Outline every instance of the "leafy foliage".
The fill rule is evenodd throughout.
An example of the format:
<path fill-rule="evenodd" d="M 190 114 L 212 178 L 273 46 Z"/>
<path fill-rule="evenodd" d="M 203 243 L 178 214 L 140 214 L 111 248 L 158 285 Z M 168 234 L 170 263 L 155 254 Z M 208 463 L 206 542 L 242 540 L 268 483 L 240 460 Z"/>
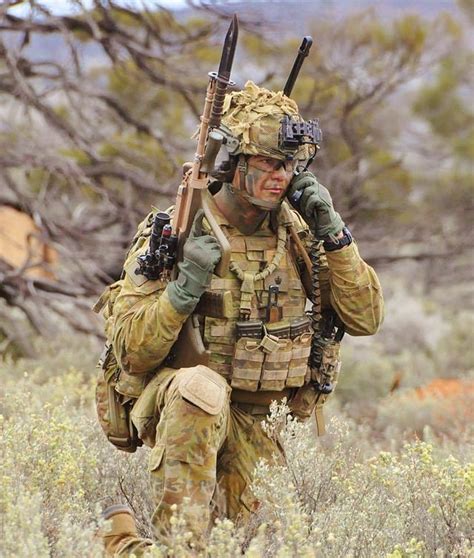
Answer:
<path fill-rule="evenodd" d="M 48 241 L 60 252 L 57 286 L 9 277 L 8 270 L 1 275 L 10 290 L 0 296 L 32 315 L 29 300 L 56 313 L 55 292 L 69 293 L 72 301 L 99 293 L 104 283 L 119 275 L 125 249 L 151 203 L 164 209 L 173 202 L 183 163 L 192 157 L 193 143 L 189 138 L 195 129 L 202 106 L 208 71 L 218 63 L 224 23 L 218 10 L 191 11 L 186 21 L 164 8 L 134 10 L 107 0 L 88 10 L 76 2 L 75 14 L 62 18 L 41 7 L 22 18 L 12 15 L 7 4 L 0 12 L 2 25 L 0 98 L 6 109 L 0 116 L 1 203 L 12 204 L 35 217 Z M 430 21 L 412 14 L 385 21 L 369 10 L 334 21 L 308 22 L 308 29 L 317 39 L 293 93 L 305 118 L 320 117 L 325 143 L 313 166 L 319 178 L 330 188 L 338 209 L 361 241 L 385 237 L 387 229 L 403 235 L 405 241 L 442 231 L 441 243 L 456 242 L 458 232 L 466 228 L 472 200 L 469 159 L 473 148 L 473 120 L 469 102 L 472 83 L 468 69 L 472 59 L 464 23 L 445 13 Z M 258 24 L 241 15 L 241 37 L 233 76 L 240 86 L 249 78 L 271 88 L 281 89 L 299 43 L 296 37 L 255 30 Z M 64 55 L 37 56 L 36 48 L 51 40 Z M 434 213 L 437 219 L 420 219 L 420 212 Z"/>
<path fill-rule="evenodd" d="M 465 430 L 445 429 L 435 419 L 440 408 L 431 400 L 387 399 L 387 383 L 379 382 L 372 392 L 364 388 L 364 368 L 347 352 L 341 382 L 329 412 L 332 417 L 327 436 L 317 440 L 312 421 L 302 424 L 288 417 L 285 406 L 275 407 L 266 425 L 270 436 L 278 436 L 286 451 L 285 465 L 262 461 L 255 474 L 254 492 L 263 501 L 251 524 L 244 529 L 226 520 L 216 522 L 206 550 L 209 557 L 245 555 L 250 558 L 305 556 L 413 556 L 456 555 L 467 558 L 472 550 L 472 498 L 473 468 L 472 426 L 466 417 Z M 6 357 L 0 365 L 0 381 L 5 390 L 1 401 L 2 459 L 0 482 L 0 505 L 5 535 L 0 542 L 0 553 L 21 558 L 31 556 L 33 547 L 35 556 L 101 556 L 99 530 L 108 528 L 100 518 L 100 510 L 112 503 L 127 502 L 134 508 L 142 534 L 151 535 L 149 520 L 153 506 L 148 485 L 147 449 L 141 448 L 133 455 L 119 453 L 106 441 L 97 424 L 93 409 L 95 359 L 101 348 L 93 337 L 78 336 L 58 338 L 54 343 L 36 340 L 37 358 L 13 360 Z M 461 325 L 468 317 L 453 321 L 450 344 L 443 355 L 424 355 L 425 362 L 435 370 L 454 352 L 464 354 L 469 342 Z M 358 355 L 365 360 L 369 374 L 383 381 L 383 370 L 392 370 L 393 355 L 384 357 L 384 335 L 378 341 L 381 350 Z M 178 556 L 188 548 L 189 532 L 179 509 L 175 509 L 173 550 Z M 467 357 L 456 364 L 458 375 L 467 374 L 472 361 Z M 404 353 L 406 367 L 418 368 L 417 356 Z M 156 545 L 149 556 L 165 557 L 168 550 Z M 359 419 L 371 404 L 371 423 Z M 423 440 L 410 438 L 415 428 Z"/>

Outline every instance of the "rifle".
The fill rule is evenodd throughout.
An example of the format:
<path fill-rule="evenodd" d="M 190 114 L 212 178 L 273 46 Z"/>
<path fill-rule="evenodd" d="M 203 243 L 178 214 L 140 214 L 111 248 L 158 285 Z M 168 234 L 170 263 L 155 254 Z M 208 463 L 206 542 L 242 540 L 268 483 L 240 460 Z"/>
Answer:
<path fill-rule="evenodd" d="M 228 271 L 231 253 L 230 245 L 209 207 L 208 198 L 209 173 L 213 170 L 215 159 L 224 139 L 222 133 L 218 130 L 221 120 L 223 106 L 227 87 L 232 84 L 230 76 L 238 35 L 238 20 L 235 14 L 226 35 L 218 71 L 209 73 L 209 79 L 198 136 L 196 152 L 191 168 L 184 167 L 185 171 L 182 182 L 178 189 L 175 210 L 172 222 L 173 233 L 177 236 L 177 262 L 182 259 L 183 246 L 192 226 L 197 211 L 201 209 L 221 249 L 221 258 L 214 272 L 219 277 L 225 276 Z M 204 348 L 197 317 L 194 313 L 185 323 L 166 362 L 173 367 L 178 368 L 201 364 L 208 365 L 209 351 Z M 206 292 L 201 298 L 200 305 L 207 296 L 207 307 L 232 309 L 232 295 L 228 292 L 212 297 L 214 293 Z M 177 270 L 175 265 L 173 274 L 177 275 Z"/>
<path fill-rule="evenodd" d="M 183 179 L 178 189 L 173 219 L 166 213 L 160 212 L 156 215 L 153 223 L 149 248 L 146 253 L 138 257 L 138 269 L 135 271 L 151 280 L 166 277 L 176 278 L 178 272 L 176 264 L 182 259 L 183 247 L 191 229 L 197 211 L 201 208 L 221 249 L 221 258 L 215 269 L 215 274 L 222 278 L 228 272 L 231 252 L 229 243 L 209 207 L 208 198 L 209 173 L 213 170 L 216 157 L 225 137 L 218 129 L 220 124 L 225 96 L 228 85 L 235 85 L 229 80 L 238 36 L 238 17 L 234 15 L 226 35 L 218 71 L 209 73 L 209 80 L 206 92 L 205 102 L 198 134 L 197 147 L 193 163 L 185 163 L 183 170 Z"/>
<path fill-rule="evenodd" d="M 238 36 L 238 20 L 235 13 L 225 38 L 220 64 L 217 72 L 210 72 L 205 101 L 198 136 L 197 147 L 192 166 L 185 174 L 182 182 L 178 189 L 175 211 L 172 223 L 174 234 L 178 236 L 178 262 L 181 258 L 184 241 L 188 236 L 197 211 L 202 208 L 213 233 L 221 248 L 221 258 L 214 273 L 222 278 L 227 272 L 230 260 L 230 245 L 210 209 L 207 201 L 209 180 L 209 174 L 214 166 L 214 162 L 224 138 L 218 130 L 220 124 L 224 99 L 228 85 L 234 84 L 229 80 Z"/>

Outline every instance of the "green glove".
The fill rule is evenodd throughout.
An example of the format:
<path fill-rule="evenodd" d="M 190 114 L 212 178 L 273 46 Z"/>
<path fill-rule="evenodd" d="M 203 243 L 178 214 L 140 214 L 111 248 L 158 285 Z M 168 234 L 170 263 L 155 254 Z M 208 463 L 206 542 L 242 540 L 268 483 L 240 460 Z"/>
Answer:
<path fill-rule="evenodd" d="M 294 177 L 290 184 L 288 193 L 288 197 L 293 205 L 297 208 L 310 227 L 311 230 L 317 239 L 324 240 L 333 238 L 344 228 L 344 223 L 339 214 L 335 211 L 329 191 L 323 185 L 319 184 L 315 176 L 310 172 L 305 171 Z"/>
<path fill-rule="evenodd" d="M 169 283 L 167 287 L 167 292 L 171 303 L 178 313 L 191 314 L 205 290 L 209 286 L 214 269 L 221 257 L 220 247 L 216 239 L 209 235 L 202 235 L 202 220 L 205 214 L 201 209 L 196 215 L 192 228 L 183 248 L 183 261 L 178 264 L 179 272 L 177 279 Z"/>

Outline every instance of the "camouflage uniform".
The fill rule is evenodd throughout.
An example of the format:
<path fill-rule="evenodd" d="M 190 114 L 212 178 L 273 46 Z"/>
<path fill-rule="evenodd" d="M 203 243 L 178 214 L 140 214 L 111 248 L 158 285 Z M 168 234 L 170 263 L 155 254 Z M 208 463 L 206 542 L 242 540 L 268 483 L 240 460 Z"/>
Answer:
<path fill-rule="evenodd" d="M 204 341 L 210 352 L 209 367 L 201 366 L 178 370 L 162 365 L 188 316 L 177 313 L 169 301 L 164 282 L 150 281 L 134 274 L 136 256 L 147 248 L 144 244 L 128 256 L 125 267 L 127 271 L 121 291 L 116 300 L 111 325 L 114 351 L 123 367 L 122 393 L 151 372 L 156 372 L 135 405 L 131 415 L 142 440 L 151 447 L 150 470 L 156 508 L 153 519 L 159 539 L 165 542 L 169 528 L 170 506 L 188 496 L 192 503 L 186 507 L 185 514 L 194 533 L 200 537 L 207 530 L 212 511 L 235 519 L 253 509 L 256 504 L 248 488 L 256 462 L 261 457 L 269 457 L 280 450 L 263 433 L 259 422 L 267 412 L 270 399 L 294 396 L 297 390 L 283 385 L 281 389 L 253 392 L 234 388 L 240 402 L 231 402 L 231 376 L 235 338 L 235 328 L 241 296 L 240 282 L 231 271 L 225 278 L 213 277 L 210 289 L 215 292 L 231 290 L 234 303 L 234 313 L 232 318 L 204 318 Z M 323 306 L 334 306 L 351 335 L 368 335 L 375 332 L 382 320 L 383 304 L 379 282 L 373 270 L 359 256 L 357 247 L 354 243 L 336 252 L 328 253 L 323 261 L 320 277 Z M 254 271 L 274 256 L 277 241 L 268 221 L 252 236 L 246 237 L 228 223 L 214 206 L 214 212 L 231 243 L 232 258 L 248 271 Z M 289 250 L 285 250 L 285 255 L 274 275 L 280 275 L 282 320 L 303 315 L 306 299 L 297 266 Z M 251 302 L 251 317 L 257 317 L 266 303 L 268 281 L 256 282 Z M 314 408 L 315 398 L 303 399 L 304 408 L 294 410 L 301 416 L 309 416 Z M 246 392 L 249 402 L 241 401 Z M 302 223 L 294 216 L 300 228 Z"/>
<path fill-rule="evenodd" d="M 116 389 L 125 397 L 138 397 L 132 411 L 132 419 L 141 440 L 152 448 L 149 466 L 156 508 L 153 517 L 157 537 L 166 544 L 170 526 L 171 506 L 190 498 L 183 511 L 198 542 L 203 539 L 213 515 L 223 515 L 233 519 L 244 518 L 258 505 L 249 490 L 254 465 L 262 457 L 280 456 L 280 448 L 263 433 L 261 423 L 271 401 L 287 397 L 294 414 L 306 419 L 322 401 L 311 385 L 307 362 L 312 334 L 304 333 L 292 339 L 270 336 L 271 348 L 261 346 L 253 339 L 237 338 L 236 324 L 243 309 L 250 319 L 262 319 L 267 306 L 269 284 L 279 284 L 279 319 L 268 328 L 287 327 L 305 315 L 307 278 L 289 236 L 289 226 L 294 227 L 304 244 L 313 242 L 307 226 L 284 202 L 280 210 L 268 216 L 254 234 L 246 236 L 229 223 L 210 198 L 209 203 L 231 246 L 231 265 L 226 277 L 213 276 L 209 290 L 217 294 L 232 293 L 231 313 L 216 317 L 200 316 L 200 329 L 209 357 L 208 365 L 179 368 L 166 360 L 188 316 L 177 311 L 171 303 L 166 282 L 149 280 L 136 273 L 136 257 L 146 251 L 148 238 L 146 233 L 142 235 L 125 262 L 125 275 L 116 293 L 108 293 L 114 310 L 107 314 L 107 334 L 122 370 Z M 374 270 L 360 258 L 356 242 L 325 255 L 321 245 L 319 281 L 323 309 L 333 307 L 350 335 L 370 335 L 376 332 L 383 318 L 383 301 L 380 285 Z M 271 145 L 275 135 L 275 116 L 282 113 L 297 115 L 297 106 L 289 99 L 261 90 L 250 84 L 232 106 L 227 96 L 223 123 L 234 129 L 239 124 L 239 132 L 251 153 L 263 153 L 276 158 Z M 252 135 L 255 114 L 246 109 L 254 96 L 261 96 L 266 107 L 258 117 L 261 121 L 260 134 Z M 140 228 L 149 231 L 150 217 Z M 301 158 L 309 156 L 304 146 Z"/>

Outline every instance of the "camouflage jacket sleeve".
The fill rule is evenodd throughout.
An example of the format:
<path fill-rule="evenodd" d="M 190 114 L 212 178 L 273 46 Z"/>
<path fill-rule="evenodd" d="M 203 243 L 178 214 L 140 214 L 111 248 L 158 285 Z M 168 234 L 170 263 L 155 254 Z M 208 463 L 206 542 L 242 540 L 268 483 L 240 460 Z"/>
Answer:
<path fill-rule="evenodd" d="M 347 333 L 355 336 L 372 335 L 378 330 L 383 320 L 384 312 L 384 305 L 381 286 L 375 271 L 360 257 L 357 245 L 354 240 L 350 245 L 338 250 L 326 253 L 321 259 L 321 292 L 323 301 L 328 300 L 346 326 Z"/>
<path fill-rule="evenodd" d="M 355 336 L 372 335 L 377 331 L 383 321 L 384 309 L 382 290 L 377 276 L 374 270 L 360 257 L 356 242 L 354 240 L 350 245 L 338 250 L 326 253 L 320 244 L 320 275 L 321 302 L 323 308 L 333 307 L 345 325 L 347 333 Z M 293 225 L 304 244 L 309 253 L 313 239 L 306 224 L 296 211 L 292 211 Z M 303 274 L 302 279 L 307 291 L 311 291 L 311 278 L 302 266 Z"/>
<path fill-rule="evenodd" d="M 112 345 L 116 357 L 125 371 L 131 374 L 142 374 L 150 372 L 163 362 L 177 338 L 183 324 L 188 316 L 177 312 L 172 305 L 167 294 L 166 283 L 160 280 L 152 281 L 134 273 L 136 266 L 136 256 L 146 249 L 146 244 L 142 244 L 139 248 L 129 254 L 124 266 L 125 274 L 121 290 L 114 303 L 113 322 L 111 329 Z"/>

